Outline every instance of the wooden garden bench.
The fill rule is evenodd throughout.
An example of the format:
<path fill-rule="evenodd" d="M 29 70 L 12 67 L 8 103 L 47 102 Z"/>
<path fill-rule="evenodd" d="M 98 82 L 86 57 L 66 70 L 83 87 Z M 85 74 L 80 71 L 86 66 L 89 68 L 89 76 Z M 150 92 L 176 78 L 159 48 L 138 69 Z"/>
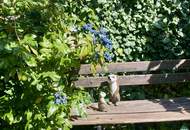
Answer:
<path fill-rule="evenodd" d="M 86 108 L 87 114 L 88 114 L 86 118 L 79 118 L 76 120 L 72 121 L 72 125 L 91 125 L 114 124 L 139 123 L 152 122 L 180 121 L 185 120 L 190 120 L 190 98 L 186 97 L 180 97 L 172 99 L 162 99 L 142 100 L 120 101 L 118 106 L 112 106 L 114 105 L 109 106 L 107 112 L 102 112 L 95 110 Z M 97 67 L 96 73 L 101 73 L 105 74 L 112 73 L 119 75 L 119 82 L 120 86 L 124 86 L 127 87 L 137 85 L 145 86 L 143 85 L 164 84 L 182 82 L 190 82 L 190 72 L 187 71 L 190 69 L 190 59 L 181 59 L 179 60 L 174 60 L 152 61 L 131 62 L 119 63 L 111 63 L 107 65 L 107 71 L 100 67 L 101 66 Z M 94 76 L 93 77 L 90 65 L 86 64 L 81 66 L 79 73 L 82 77 L 75 81 L 76 86 L 80 87 L 81 86 L 85 88 L 99 87 L 104 84 L 108 81 L 107 76 Z M 97 103 L 94 103 L 93 106 L 97 107 Z M 126 75 L 122 75 L 123 72 Z"/>

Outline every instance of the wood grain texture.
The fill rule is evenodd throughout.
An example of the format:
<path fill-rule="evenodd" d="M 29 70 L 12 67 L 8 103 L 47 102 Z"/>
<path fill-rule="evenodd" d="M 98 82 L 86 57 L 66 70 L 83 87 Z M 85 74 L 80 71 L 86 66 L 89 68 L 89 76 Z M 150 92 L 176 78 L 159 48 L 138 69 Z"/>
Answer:
<path fill-rule="evenodd" d="M 143 100 L 129 101 L 125 101 L 119 102 L 119 106 L 108 106 L 108 111 L 106 112 L 100 112 L 94 109 L 91 108 L 96 108 L 97 108 L 97 104 L 92 104 L 92 106 L 93 107 L 86 110 L 88 114 L 87 118 L 80 118 L 71 122 L 74 125 L 88 125 L 109 124 L 116 124 L 135 123 L 156 122 L 171 121 L 190 120 L 190 98 L 188 98 L 182 97 L 184 98 L 179 98 L 167 100 Z"/>
<path fill-rule="evenodd" d="M 190 113 L 188 112 L 185 114 L 181 112 L 177 111 L 173 111 L 169 112 L 165 112 L 149 113 L 142 113 L 126 114 L 108 115 L 100 115 L 102 116 L 96 115 L 89 115 L 89 117 L 88 118 L 76 120 L 71 123 L 74 125 L 91 125 L 116 124 L 138 123 L 142 123 L 159 122 L 177 121 L 179 121 L 190 120 Z"/>
<path fill-rule="evenodd" d="M 122 76 L 118 76 L 119 83 L 121 86 L 124 85 L 128 86 L 131 85 L 144 85 L 155 84 L 168 83 L 185 82 L 189 82 L 190 80 L 190 73 L 178 73 L 170 74 L 172 73 L 167 73 L 165 74 L 155 74 L 137 75 L 132 75 Z M 74 82 L 76 86 L 81 87 L 98 87 L 103 85 L 107 85 L 106 84 L 108 80 L 107 77 L 88 77 L 86 78 L 82 78 Z"/>
<path fill-rule="evenodd" d="M 190 98 L 182 97 L 181 98 L 171 99 L 168 100 L 164 99 L 158 100 L 160 99 L 148 100 L 140 100 L 122 101 L 118 102 L 119 106 L 118 107 L 113 105 L 109 105 L 107 108 L 108 111 L 106 112 L 95 111 L 94 109 L 87 109 L 87 113 L 91 115 L 100 115 L 104 114 L 108 115 L 111 114 L 129 114 L 138 113 L 155 112 L 173 111 L 179 111 L 183 108 L 184 109 L 190 109 Z M 91 104 L 92 108 L 98 108 L 97 103 Z"/>
<path fill-rule="evenodd" d="M 105 69 L 99 66 L 96 67 L 96 73 L 110 73 L 127 72 L 139 72 L 150 71 L 167 70 L 174 70 L 185 69 L 189 69 L 190 67 L 190 59 L 180 59 L 178 60 L 170 60 L 152 61 L 145 61 L 133 62 L 115 63 L 111 63 L 107 65 L 107 69 Z M 85 64 L 81 65 L 79 72 L 80 75 L 92 74 L 91 70 L 91 66 L 88 64 Z"/>

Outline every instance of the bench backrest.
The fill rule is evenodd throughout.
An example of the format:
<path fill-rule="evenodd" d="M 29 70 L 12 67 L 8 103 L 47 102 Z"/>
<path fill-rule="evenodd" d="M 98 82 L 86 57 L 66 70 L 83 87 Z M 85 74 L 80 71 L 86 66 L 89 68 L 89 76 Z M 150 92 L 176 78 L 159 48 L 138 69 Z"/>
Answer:
<path fill-rule="evenodd" d="M 115 63 L 111 63 L 107 65 L 107 69 L 105 69 L 99 66 L 96 67 L 96 74 L 107 74 L 111 73 L 118 74 L 119 79 L 119 83 L 121 86 L 138 85 L 148 85 L 153 84 L 168 83 L 185 82 L 189 82 L 190 80 L 190 72 L 187 71 L 190 69 L 190 59 L 182 59 L 178 60 L 172 60 L 152 61 L 145 61 L 135 62 Z M 99 87 L 107 83 L 108 79 L 107 80 L 107 76 L 93 76 L 91 69 L 91 65 L 87 64 L 83 65 L 81 65 L 81 67 L 79 71 L 79 75 L 81 76 L 76 82 L 75 80 L 75 85 L 79 87 Z"/>

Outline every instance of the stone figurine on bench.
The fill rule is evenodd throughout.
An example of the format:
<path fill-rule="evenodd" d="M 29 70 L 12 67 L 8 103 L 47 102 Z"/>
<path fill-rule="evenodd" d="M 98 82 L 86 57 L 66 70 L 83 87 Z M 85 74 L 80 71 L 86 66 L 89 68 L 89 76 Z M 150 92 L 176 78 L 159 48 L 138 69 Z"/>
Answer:
<path fill-rule="evenodd" d="M 98 106 L 98 110 L 104 112 L 108 111 L 107 110 L 107 104 L 105 100 L 106 93 L 102 92 L 100 92 L 99 97 Z"/>
<path fill-rule="evenodd" d="M 117 102 L 120 101 L 119 85 L 117 75 L 111 74 L 109 75 L 108 76 L 108 81 L 110 89 L 110 102 L 112 102 L 116 107 L 118 105 Z"/>
<path fill-rule="evenodd" d="M 118 104 L 118 103 L 120 100 L 119 85 L 117 75 L 111 74 L 109 75 L 108 76 L 108 84 L 109 84 L 108 86 L 110 90 L 109 100 L 108 104 L 111 105 L 112 102 L 116 107 Z M 106 93 L 102 92 L 100 92 L 99 97 L 98 106 L 98 110 L 104 112 L 106 112 L 108 110 L 108 106 L 107 103 L 104 98 L 106 95 Z"/>

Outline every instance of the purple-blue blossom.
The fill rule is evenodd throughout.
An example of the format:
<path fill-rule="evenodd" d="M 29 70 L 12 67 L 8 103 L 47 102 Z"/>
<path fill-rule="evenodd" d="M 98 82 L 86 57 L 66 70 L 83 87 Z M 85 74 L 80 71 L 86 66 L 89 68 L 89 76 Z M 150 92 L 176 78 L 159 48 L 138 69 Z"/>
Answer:
<path fill-rule="evenodd" d="M 56 98 L 57 98 L 61 95 L 59 93 L 55 93 L 54 96 Z"/>
<path fill-rule="evenodd" d="M 88 30 L 92 29 L 92 24 L 88 23 L 89 24 L 85 24 L 82 28 L 84 30 Z"/>
<path fill-rule="evenodd" d="M 104 55 L 105 60 L 109 61 L 113 60 L 112 59 L 111 55 L 107 52 L 105 52 Z"/>
<path fill-rule="evenodd" d="M 92 24 L 86 24 L 81 28 L 86 31 L 90 31 L 92 34 L 97 35 L 98 35 L 99 31 L 98 33 L 95 29 L 94 31 Z"/>
<path fill-rule="evenodd" d="M 103 37 L 102 35 L 101 40 L 104 46 L 110 50 L 112 49 L 112 44 L 111 40 L 104 36 Z"/>
<path fill-rule="evenodd" d="M 105 28 L 101 27 L 99 31 L 94 30 L 92 24 L 86 24 L 82 27 L 84 31 L 85 30 L 88 31 L 92 34 L 93 38 L 93 42 L 94 44 L 98 41 L 95 41 L 99 39 L 103 46 L 109 50 L 112 50 L 113 46 L 112 47 L 112 42 L 108 37 L 107 32 Z M 107 52 L 105 52 L 104 55 L 105 60 L 109 61 L 113 60 L 112 59 L 111 55 Z M 98 59 L 98 55 L 96 54 L 95 53 L 95 58 Z"/>
<path fill-rule="evenodd" d="M 55 99 L 55 104 L 61 104 L 61 100 L 59 99 Z"/>
<path fill-rule="evenodd" d="M 54 102 L 56 104 L 66 104 L 67 102 L 67 97 L 62 95 L 61 94 L 57 92 L 57 93 L 54 94 L 55 99 Z"/>
<path fill-rule="evenodd" d="M 90 32 L 95 35 L 98 35 L 98 32 L 96 30 L 90 29 L 89 30 Z"/>

